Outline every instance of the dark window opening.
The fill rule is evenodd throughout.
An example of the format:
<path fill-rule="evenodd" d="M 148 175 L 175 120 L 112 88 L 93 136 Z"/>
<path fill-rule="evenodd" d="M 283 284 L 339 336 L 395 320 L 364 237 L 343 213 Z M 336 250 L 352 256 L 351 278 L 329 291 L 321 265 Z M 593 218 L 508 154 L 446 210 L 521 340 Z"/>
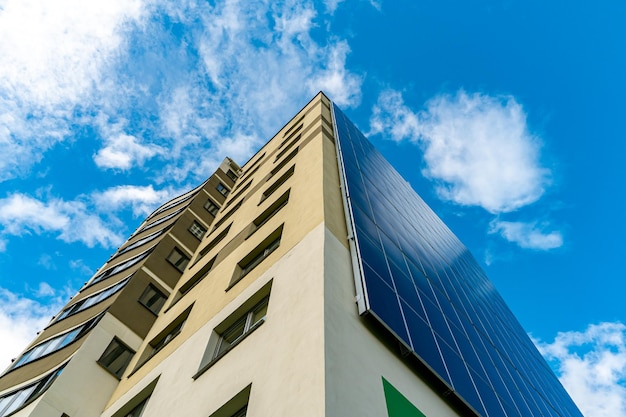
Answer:
<path fill-rule="evenodd" d="M 181 250 L 175 247 L 171 252 L 166 259 L 171 264 L 178 270 L 183 273 L 190 260 Z"/>
<path fill-rule="evenodd" d="M 144 291 L 139 299 L 139 302 L 150 310 L 155 315 L 159 313 L 165 302 L 167 298 L 164 294 L 151 284 L 149 284 Z"/>
<path fill-rule="evenodd" d="M 114 338 L 105 350 L 104 352 L 98 360 L 97 362 L 118 378 L 121 378 L 135 352 L 116 338 Z"/>

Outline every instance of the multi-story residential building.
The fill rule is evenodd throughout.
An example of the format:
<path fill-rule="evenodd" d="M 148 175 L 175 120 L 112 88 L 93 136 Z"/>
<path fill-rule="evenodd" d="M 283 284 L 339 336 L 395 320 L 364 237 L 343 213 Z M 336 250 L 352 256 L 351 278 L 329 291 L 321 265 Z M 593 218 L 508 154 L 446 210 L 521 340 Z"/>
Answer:
<path fill-rule="evenodd" d="M 157 209 L 0 377 L 0 416 L 71 417 L 189 416 L 208 417 L 259 416 L 430 416 L 582 416 L 470 253 L 337 107 L 320 92 L 241 168 L 228 158 L 207 182 Z"/>

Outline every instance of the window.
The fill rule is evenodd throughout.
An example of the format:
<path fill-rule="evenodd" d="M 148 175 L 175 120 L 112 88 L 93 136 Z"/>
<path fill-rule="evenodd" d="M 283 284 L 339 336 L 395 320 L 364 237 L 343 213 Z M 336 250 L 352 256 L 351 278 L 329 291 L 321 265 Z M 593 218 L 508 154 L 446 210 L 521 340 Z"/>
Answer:
<path fill-rule="evenodd" d="M 187 194 L 176 198 L 172 201 L 163 205 L 152 213 L 148 218 L 149 219 L 166 210 L 182 203 L 189 200 L 197 194 L 197 190 L 192 190 Z"/>
<path fill-rule="evenodd" d="M 83 324 L 58 335 L 39 344 L 30 349 L 11 365 L 11 369 L 14 369 L 38 359 L 42 357 L 53 353 L 67 346 L 87 334 L 97 323 L 104 314 L 100 314 L 84 323 Z"/>
<path fill-rule="evenodd" d="M 245 406 L 234 414 L 233 415 L 232 417 L 245 417 L 247 413 L 247 405 Z"/>
<path fill-rule="evenodd" d="M 59 321 L 63 319 L 86 309 L 108 298 L 116 293 L 126 285 L 130 278 L 130 275 L 123 280 L 88 297 L 78 301 L 61 312 L 55 321 Z"/>
<path fill-rule="evenodd" d="M 253 250 L 239 262 L 234 274 L 233 278 L 227 290 L 231 288 L 272 253 L 275 250 L 279 247 L 284 224 L 282 225 L 274 231 Z"/>
<path fill-rule="evenodd" d="M 271 205 L 252 222 L 251 229 L 248 235 L 248 237 L 250 236 L 263 225 L 268 221 L 286 205 L 289 199 L 290 190 L 288 190 L 282 195 Z"/>
<path fill-rule="evenodd" d="M 144 291 L 139 299 L 139 302 L 150 310 L 153 314 L 157 315 L 165 302 L 167 297 L 153 285 L 149 284 Z"/>
<path fill-rule="evenodd" d="M 246 411 L 248 406 L 250 393 L 251 389 L 251 385 L 249 385 L 232 398 L 225 404 L 208 417 L 242 417 L 246 416 Z"/>
<path fill-rule="evenodd" d="M 207 230 L 201 225 L 196 221 L 194 221 L 188 230 L 193 235 L 199 239 L 202 240 L 203 237 Z"/>
<path fill-rule="evenodd" d="M 140 229 L 134 234 L 136 234 L 154 227 L 167 221 L 171 219 L 181 213 L 186 207 L 187 206 L 185 206 L 159 219 L 158 219 L 151 223 L 147 224 Z"/>
<path fill-rule="evenodd" d="M 11 392 L 0 397 L 0 417 L 4 417 L 14 413 L 16 411 L 31 402 L 44 392 L 62 372 L 65 364 L 58 368 L 37 381 L 31 384 Z"/>
<path fill-rule="evenodd" d="M 236 345 L 246 336 L 258 327 L 265 319 L 267 313 L 268 301 L 269 297 L 266 297 L 236 322 L 220 334 L 213 358 L 214 359 L 222 356 Z"/>
<path fill-rule="evenodd" d="M 200 253 L 200 258 L 204 256 L 210 251 L 227 236 L 232 225 L 232 223 L 231 223 L 221 232 L 204 248 L 202 250 Z"/>
<path fill-rule="evenodd" d="M 213 231 L 215 230 L 233 215 L 241 206 L 243 202 L 243 199 L 240 199 L 238 203 L 230 210 L 219 219 L 215 224 Z"/>
<path fill-rule="evenodd" d="M 204 204 L 204 208 L 211 214 L 215 217 L 217 215 L 219 208 L 219 206 L 210 199 Z"/>
<path fill-rule="evenodd" d="M 91 281 L 89 285 L 91 285 L 101 281 L 113 275 L 123 271 L 130 268 L 140 262 L 144 259 L 151 253 L 154 248 L 154 246 L 135 256 L 130 258 L 123 262 L 113 267 L 106 270 L 97 276 Z"/>
<path fill-rule="evenodd" d="M 278 153 L 274 161 L 274 163 L 275 163 L 282 158 L 281 157 L 287 153 L 300 139 L 301 137 L 299 134 L 297 137 L 293 139 L 293 141 L 288 144 L 282 151 Z"/>
<path fill-rule="evenodd" d="M 149 397 L 145 399 L 134 408 L 127 414 L 123 417 L 140 417 L 143 413 L 143 411 L 149 399 Z"/>
<path fill-rule="evenodd" d="M 160 376 L 158 376 L 153 380 L 131 399 L 125 404 L 119 408 L 116 412 L 112 414 L 112 417 L 138 417 L 142 416 L 147 417 L 148 413 L 147 408 L 152 394 L 159 380 Z"/>
<path fill-rule="evenodd" d="M 299 150 L 299 147 L 297 147 L 277 165 L 272 170 L 270 173 L 270 177 L 274 176 L 296 156 Z"/>
<path fill-rule="evenodd" d="M 216 188 L 218 192 L 224 196 L 226 196 L 229 194 L 229 190 L 226 186 L 221 183 L 219 183 Z"/>
<path fill-rule="evenodd" d="M 179 291 L 181 296 L 188 292 L 210 272 L 215 262 L 216 257 L 214 257 L 203 267 L 186 282 L 181 286 Z"/>
<path fill-rule="evenodd" d="M 169 230 L 169 228 L 165 228 L 158 231 L 148 235 L 138 240 L 124 248 L 119 251 L 116 256 L 127 252 L 155 239 Z"/>
<path fill-rule="evenodd" d="M 179 334 L 182 329 L 184 325 L 185 321 L 181 321 L 158 341 L 153 345 L 151 345 L 153 349 L 153 354 L 157 352 L 170 342 L 174 338 Z"/>
<path fill-rule="evenodd" d="M 135 352 L 115 337 L 104 351 L 104 352 L 98 360 L 98 363 L 118 378 L 121 378 L 131 359 Z"/>
<path fill-rule="evenodd" d="M 254 180 L 251 180 L 247 182 L 246 185 L 241 188 L 236 194 L 232 196 L 231 200 L 225 205 L 228 206 L 233 202 L 244 192 L 250 187 L 253 181 Z"/>
<path fill-rule="evenodd" d="M 227 353 L 231 350 L 265 322 L 272 285 L 273 281 L 271 280 L 265 284 L 254 294 L 240 305 L 236 310 L 216 326 L 209 340 L 198 371 L 192 378 L 197 379 Z M 218 414 L 230 417 L 232 413 L 240 409 L 247 401 L 238 403 L 237 407 L 230 407 L 229 414 Z"/>
<path fill-rule="evenodd" d="M 227 176 L 234 181 L 236 181 L 238 177 L 236 173 L 229 169 L 226 173 Z"/>
<path fill-rule="evenodd" d="M 236 185 L 235 184 L 235 189 L 236 189 L 243 184 L 245 180 L 246 180 L 254 173 L 259 170 L 260 165 L 258 166 L 257 166 L 253 169 L 251 171 L 247 172 L 245 176 L 241 177 L 241 181 Z"/>
<path fill-rule="evenodd" d="M 182 273 L 188 264 L 190 259 L 179 249 L 175 247 L 171 252 L 166 259 L 177 269 Z"/>
<path fill-rule="evenodd" d="M 265 190 L 261 198 L 261 203 L 266 199 L 272 194 L 283 184 L 294 174 L 295 169 L 295 165 L 294 165 L 288 170 L 270 186 Z"/>
<path fill-rule="evenodd" d="M 158 335 L 149 343 L 151 350 L 147 358 L 146 359 L 154 355 L 159 351 L 165 346 L 180 333 L 189 315 L 193 305 L 188 308 L 171 323 Z"/>
<path fill-rule="evenodd" d="M 292 132 L 291 132 L 287 138 L 282 141 L 278 148 L 279 149 L 281 148 L 290 140 L 302 129 L 303 125 L 301 123 L 299 126 L 298 124 L 294 131 Z M 286 132 L 285 136 L 287 134 Z"/>
<path fill-rule="evenodd" d="M 258 168 L 257 164 L 261 161 L 266 154 L 265 151 L 263 154 L 259 156 L 255 162 L 254 162 L 248 167 L 247 168 L 242 178 L 243 180 L 243 177 L 249 177 L 253 171 L 256 171 Z"/>

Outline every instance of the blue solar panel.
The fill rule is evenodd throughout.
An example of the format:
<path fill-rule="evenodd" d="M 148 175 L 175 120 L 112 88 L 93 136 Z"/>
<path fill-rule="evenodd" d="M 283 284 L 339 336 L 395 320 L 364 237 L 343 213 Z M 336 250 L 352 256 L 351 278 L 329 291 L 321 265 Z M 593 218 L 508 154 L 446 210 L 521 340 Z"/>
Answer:
<path fill-rule="evenodd" d="M 359 265 L 358 290 L 364 297 L 359 313 L 371 315 L 387 328 L 400 342 L 468 405 L 482 416 L 583 416 L 468 250 L 342 112 L 333 104 L 333 112 L 346 201 Z"/>

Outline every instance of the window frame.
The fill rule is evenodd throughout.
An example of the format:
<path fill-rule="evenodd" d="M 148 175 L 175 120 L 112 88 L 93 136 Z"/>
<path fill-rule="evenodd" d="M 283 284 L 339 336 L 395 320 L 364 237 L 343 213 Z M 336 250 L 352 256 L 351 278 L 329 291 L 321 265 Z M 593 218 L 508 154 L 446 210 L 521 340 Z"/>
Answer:
<path fill-rule="evenodd" d="M 222 196 L 227 197 L 230 192 L 230 189 L 225 185 L 221 182 L 220 181 L 216 187 L 215 187 L 216 189 Z"/>
<path fill-rule="evenodd" d="M 269 302 L 273 280 L 269 279 L 256 293 L 246 300 L 215 327 L 207 345 L 200 364 L 198 372 L 192 376 L 194 380 L 198 378 L 211 367 L 235 347 L 265 323 L 269 310 Z M 252 312 L 260 308 L 265 306 L 265 313 L 263 317 L 250 325 L 247 331 L 238 337 L 236 341 L 223 351 L 219 353 L 219 346 L 221 342 L 222 335 L 238 323 L 243 318 L 248 316 Z"/>
<path fill-rule="evenodd" d="M 202 240 L 206 234 L 208 229 L 198 222 L 198 221 L 194 220 L 188 229 L 189 232 L 195 237 L 199 240 Z"/>
<path fill-rule="evenodd" d="M 291 188 L 289 188 L 259 215 L 253 220 L 250 226 L 250 229 L 247 235 L 246 239 L 250 238 L 253 234 L 269 221 L 281 210 L 288 204 L 291 192 Z"/>
<path fill-rule="evenodd" d="M 169 263 L 180 272 L 184 272 L 185 268 L 188 266 L 191 259 L 185 252 L 176 246 L 175 245 L 170 254 L 165 258 Z M 173 260 L 172 257 L 176 252 L 180 257 L 179 259 Z"/>
<path fill-rule="evenodd" d="M 82 299 L 62 310 L 59 314 L 52 322 L 55 323 L 94 306 L 106 300 L 117 293 L 124 288 L 134 274 L 134 273 L 116 283 L 102 289 Z"/>
<path fill-rule="evenodd" d="M 92 330 L 104 315 L 104 312 L 96 316 L 91 318 L 86 321 L 63 332 L 48 338 L 36 344 L 19 356 L 9 367 L 9 371 L 13 370 L 40 359 L 55 353 L 80 340 Z"/>
<path fill-rule="evenodd" d="M 220 333 L 211 361 L 216 361 L 225 355 L 255 330 L 262 325 L 266 318 L 269 301 L 269 295 L 266 296 L 226 329 Z M 230 332 L 237 330 L 240 324 L 244 323 L 240 334 L 226 347 L 222 349 L 223 344 Z M 263 316 L 255 320 L 254 319 L 255 315 L 264 309 L 265 309 Z"/>
<path fill-rule="evenodd" d="M 120 380 L 124 373 L 131 361 L 136 351 L 132 349 L 126 344 L 117 337 L 113 337 L 113 338 L 98 360 L 97 359 L 97 363 L 114 376 Z M 111 367 L 119 357 L 126 353 L 131 353 L 124 362 L 118 372 L 114 371 Z M 107 362 L 104 361 L 105 356 L 111 355 L 112 352 L 118 347 L 123 349 L 123 352 L 111 360 Z M 118 346 L 114 346 L 115 343 Z"/>
<path fill-rule="evenodd" d="M 215 217 L 221 208 L 220 205 L 210 198 L 209 197 L 203 206 L 209 213 Z"/>
<path fill-rule="evenodd" d="M 262 194 L 261 199 L 259 205 L 265 201 L 268 198 L 284 184 L 290 178 L 294 175 L 295 171 L 295 163 L 286 171 L 275 181 L 268 187 L 265 190 Z"/>
<path fill-rule="evenodd" d="M 245 256 L 238 262 L 230 283 L 226 290 L 227 291 L 232 288 L 280 247 L 284 228 L 284 223 L 273 231 Z"/>
<path fill-rule="evenodd" d="M 167 300 L 168 296 L 164 293 L 161 290 L 151 283 L 149 283 L 144 290 L 141 295 L 138 299 L 138 302 L 156 316 L 158 315 Z M 156 296 L 160 296 L 159 300 L 163 300 L 158 307 L 159 308 L 154 309 L 153 306 L 159 304 L 158 300 L 150 306 L 144 298 L 148 298 L 148 300 L 154 296 L 148 297 L 149 290 L 152 291 Z"/>
<path fill-rule="evenodd" d="M 12 415 L 26 406 L 31 403 L 47 390 L 54 381 L 63 371 L 68 362 L 66 362 L 36 381 L 32 383 L 9 392 L 0 396 L 0 416 L 4 417 Z M 9 401 L 4 402 L 6 398 L 10 398 Z M 20 403 L 15 406 L 16 400 Z M 25 393 L 25 395 L 20 394 Z"/>

